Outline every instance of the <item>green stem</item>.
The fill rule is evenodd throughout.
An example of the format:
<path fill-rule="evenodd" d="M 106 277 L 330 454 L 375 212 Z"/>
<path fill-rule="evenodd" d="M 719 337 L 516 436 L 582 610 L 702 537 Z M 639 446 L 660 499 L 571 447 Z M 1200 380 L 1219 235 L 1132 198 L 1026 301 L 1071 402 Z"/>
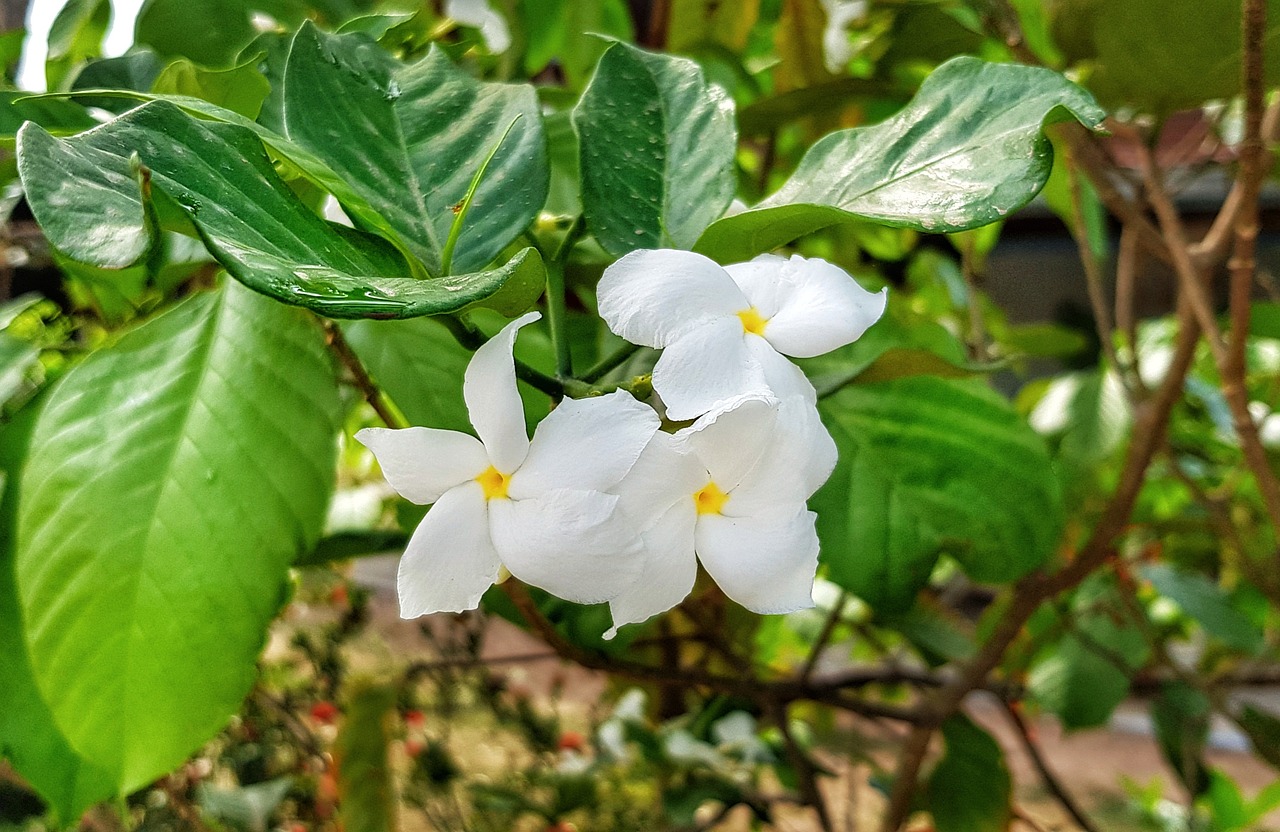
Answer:
<path fill-rule="evenodd" d="M 583 374 L 582 381 L 594 383 L 623 364 L 641 348 L 636 345 L 627 343 L 597 363 Z"/>
<path fill-rule="evenodd" d="M 568 334 L 568 320 L 564 263 L 586 227 L 581 214 L 569 228 L 554 254 L 547 263 L 546 297 L 547 321 L 556 358 L 557 377 L 562 381 L 573 377 L 572 359 Z"/>
<path fill-rule="evenodd" d="M 454 250 L 461 233 L 464 221 L 480 184 L 489 165 L 513 128 L 524 114 L 520 114 L 513 119 L 476 172 L 462 201 L 459 205 L 441 256 L 441 266 L 442 276 L 450 276 Z"/>
<path fill-rule="evenodd" d="M 468 321 L 458 316 L 442 315 L 435 318 L 448 329 L 458 343 L 468 350 L 475 351 L 487 341 L 486 336 Z M 513 359 L 517 377 L 542 392 L 558 400 L 564 396 L 565 388 L 561 381 L 525 364 L 518 359 Z"/>

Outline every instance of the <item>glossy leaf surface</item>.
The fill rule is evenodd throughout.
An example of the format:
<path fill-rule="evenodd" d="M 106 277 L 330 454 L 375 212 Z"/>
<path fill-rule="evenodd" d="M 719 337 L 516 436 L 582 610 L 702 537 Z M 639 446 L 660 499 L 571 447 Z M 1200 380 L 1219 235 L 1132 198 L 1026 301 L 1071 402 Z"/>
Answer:
<path fill-rule="evenodd" d="M 572 118 L 579 137 L 582 203 L 589 230 L 606 250 L 617 256 L 641 248 L 690 248 L 709 224 L 724 213 L 733 198 L 736 182 L 733 164 L 736 141 L 732 102 L 720 88 L 709 83 L 696 63 L 686 59 L 651 53 L 617 42 L 606 51 Z"/>
<path fill-rule="evenodd" d="M 1051 70 L 1010 64 L 993 64 L 962 56 L 947 62 L 930 75 L 906 109 L 880 124 L 830 133 L 810 148 L 795 173 L 779 191 L 748 211 L 716 221 L 699 239 L 695 249 L 724 263 L 743 260 L 825 227 L 856 218 L 932 232 L 953 232 L 981 227 L 997 221 L 1029 202 L 1045 183 L 1052 167 L 1052 146 L 1042 132 L 1044 125 L 1075 118 L 1090 127 L 1098 127 L 1104 115 L 1089 94 Z"/>
<path fill-rule="evenodd" d="M 497 147 L 470 207 L 454 255 L 454 271 L 482 269 L 530 224 L 548 196 L 549 166 L 539 105 L 531 85 L 481 83 L 454 66 L 441 50 L 433 49 L 424 60 L 404 67 L 362 35 L 328 35 L 306 24 L 294 39 L 284 76 L 284 130 L 290 139 L 320 157 L 388 221 L 433 276 L 441 272 L 440 256 L 459 204 L 486 157 Z"/>
<path fill-rule="evenodd" d="M 433 280 L 414 280 L 400 255 L 382 239 L 327 222 L 314 214 L 277 176 L 259 140 L 250 130 L 236 125 L 197 121 L 169 102 L 153 102 L 73 139 L 59 140 L 31 124 L 19 136 L 19 167 L 32 209 L 53 245 L 70 257 L 97 266 L 119 268 L 133 264 L 148 254 L 152 236 L 142 190 L 130 162 L 134 152 L 150 172 L 150 184 L 182 209 L 168 212 L 166 223 L 178 230 L 193 225 L 215 258 L 236 278 L 262 294 L 333 317 L 399 318 L 451 312 L 492 296 L 509 281 L 536 286 L 542 281 L 542 265 L 537 253 L 527 249 L 498 270 Z"/>

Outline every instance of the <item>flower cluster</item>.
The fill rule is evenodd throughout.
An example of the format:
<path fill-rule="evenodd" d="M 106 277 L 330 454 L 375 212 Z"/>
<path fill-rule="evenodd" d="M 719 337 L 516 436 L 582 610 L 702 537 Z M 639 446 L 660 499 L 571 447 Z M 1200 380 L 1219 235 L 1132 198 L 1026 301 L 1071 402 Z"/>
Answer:
<path fill-rule="evenodd" d="M 699 562 L 729 598 L 758 613 L 782 613 L 810 606 L 818 552 L 814 515 L 805 504 L 834 468 L 837 448 L 818 417 L 815 390 L 789 357 L 814 357 L 854 341 L 884 313 L 886 294 L 865 291 L 842 270 L 822 260 L 768 255 L 724 268 L 695 253 L 665 250 L 631 252 L 607 269 L 598 287 L 599 314 L 614 332 L 634 343 L 663 350 L 652 372 L 655 395 L 667 419 L 693 423 L 668 434 L 656 409 L 624 392 L 561 402 L 528 438 L 514 372 L 513 351 L 517 330 L 540 317 L 532 312 L 512 322 L 477 351 L 464 376 L 464 397 L 476 435 L 424 428 L 362 430 L 356 437 L 374 452 L 391 487 L 413 503 L 434 504 L 409 542 L 397 576 L 402 616 L 472 609 L 503 571 L 570 601 L 610 604 L 615 627 L 641 621 L 679 604 L 693 588 Z"/>

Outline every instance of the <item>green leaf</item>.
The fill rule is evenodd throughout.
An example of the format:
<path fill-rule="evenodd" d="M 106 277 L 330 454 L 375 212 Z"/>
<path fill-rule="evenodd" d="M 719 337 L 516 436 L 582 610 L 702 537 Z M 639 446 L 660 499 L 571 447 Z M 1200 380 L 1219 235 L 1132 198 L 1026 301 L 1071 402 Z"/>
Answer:
<path fill-rule="evenodd" d="M 170 229 L 182 231 L 193 225 L 212 255 L 236 278 L 262 294 L 338 318 L 362 317 L 401 318 L 452 312 L 494 295 L 510 281 L 514 284 L 507 306 L 526 305 L 530 287 L 540 286 L 544 276 L 539 255 L 527 248 L 502 267 L 489 271 L 434 280 L 417 280 L 404 276 L 409 270 L 391 246 L 373 236 L 330 223 L 313 214 L 279 178 L 254 132 L 238 125 L 197 121 L 168 102 L 153 102 L 94 130 L 62 141 L 29 124 L 18 136 L 19 169 L 33 212 L 52 244 L 68 256 L 96 266 L 118 268 L 133 264 L 148 253 L 150 240 L 142 195 L 130 158 L 136 151 L 149 171 L 152 186 L 181 208 L 168 211 L 164 222 Z"/>
<path fill-rule="evenodd" d="M 1098 575 L 1085 583 L 1077 592 L 1068 616 L 1061 623 L 1068 631 L 1043 660 L 1032 667 L 1028 680 L 1029 690 L 1042 707 L 1058 716 L 1066 730 L 1089 728 L 1104 724 L 1117 706 L 1129 693 L 1131 678 L 1147 660 L 1149 649 L 1141 632 L 1109 578 Z"/>
<path fill-rule="evenodd" d="M 339 819 L 343 828 L 352 832 L 392 832 L 397 828 L 395 784 L 389 756 L 389 749 L 392 736 L 392 720 L 397 697 L 396 687 L 357 682 L 347 704 L 344 722 L 333 744 L 333 754 L 337 775 L 339 800 Z"/>
<path fill-rule="evenodd" d="M 286 594 L 288 565 L 318 539 L 334 478 L 335 444 L 340 415 L 335 372 L 316 321 L 228 282 L 221 291 L 196 295 L 89 356 L 51 390 L 31 440 L 32 450 L 22 473 L 16 532 L 17 584 L 34 678 L 65 738 L 90 764 L 108 773 L 117 794 L 128 794 L 176 765 L 217 732 L 237 709 L 252 684 L 266 629 Z"/>
<path fill-rule="evenodd" d="M 604 53 L 593 78 L 573 112 L 573 123 L 579 135 L 582 203 L 589 230 L 606 250 L 616 256 L 641 248 L 690 248 L 710 223 L 722 215 L 732 200 L 736 186 L 734 163 L 736 140 L 732 101 L 722 89 L 707 82 L 699 65 L 687 59 L 651 53 L 617 42 Z"/>
<path fill-rule="evenodd" d="M 760 16 L 760 0 L 675 0 L 670 6 L 670 18 L 666 48 L 673 52 L 687 52 L 693 48 L 715 44 L 739 53 L 744 51 L 753 27 Z"/>
<path fill-rule="evenodd" d="M 167 57 L 184 57 L 206 66 L 219 66 L 227 64 L 235 54 L 255 37 L 256 33 L 249 16 L 248 4 L 242 0 L 203 0 L 195 4 L 187 0 L 146 0 L 135 23 L 135 43 L 152 47 L 158 53 Z"/>
<path fill-rule="evenodd" d="M 417 63 L 402 67 L 363 35 L 327 35 L 308 23 L 295 36 L 285 72 L 284 112 L 285 132 L 293 141 L 325 160 L 358 193 L 383 215 L 433 276 L 441 273 L 441 254 L 459 203 L 465 196 L 474 174 L 491 151 L 498 148 L 476 193 L 454 255 L 453 266 L 461 272 L 483 268 L 532 222 L 548 196 L 549 168 L 540 109 L 532 86 L 478 82 L 454 66 L 439 48 Z M 509 126 L 511 133 L 499 144 Z"/>
<path fill-rule="evenodd" d="M 525 57 L 525 71 L 530 76 L 536 75 L 552 60 L 558 58 L 570 89 L 581 90 L 602 54 L 608 47 L 610 38 L 628 42 L 634 39 L 631 16 L 625 0 L 594 0 L 590 2 L 575 0 L 524 0 L 520 3 L 529 42 Z"/>
<path fill-rule="evenodd" d="M 408 536 L 398 531 L 368 530 L 369 531 L 339 531 L 325 537 L 318 541 L 314 548 L 299 555 L 292 564 L 297 567 L 313 566 L 367 556 L 403 551 L 408 540 Z"/>
<path fill-rule="evenodd" d="M 24 122 L 31 121 L 56 134 L 74 133 L 96 126 L 98 122 L 80 104 L 63 99 L 41 98 L 29 98 L 26 93 L 15 90 L 0 91 L 0 136 L 14 138 Z"/>
<path fill-rule="evenodd" d="M 1107 0 L 1082 10 L 1080 2 L 1058 2 L 1057 15 L 1072 15 L 1088 40 L 1085 50 L 1093 60 L 1093 70 L 1088 77 L 1088 84 L 1109 105 L 1127 105 L 1161 115 L 1197 106 L 1212 99 L 1228 99 L 1240 94 L 1241 74 L 1240 3 L 1204 3 L 1199 0 Z M 1280 2 L 1268 0 L 1266 42 L 1271 45 L 1280 33 Z M 1280 78 L 1280 54 L 1270 47 L 1266 51 L 1266 74 L 1269 84 Z M 1139 36 L 1149 30 L 1153 21 L 1160 21 L 1160 38 L 1152 39 Z"/>
<path fill-rule="evenodd" d="M 1224 592 L 1202 575 L 1182 570 L 1168 564 L 1151 564 L 1140 567 L 1139 574 L 1152 583 L 1160 594 L 1176 602 L 1188 616 L 1196 620 L 1209 635 L 1236 649 L 1252 654 L 1258 653 L 1264 646 L 1263 633 L 1245 614 L 1233 607 Z"/>
<path fill-rule="evenodd" d="M 1052 168 L 1052 146 L 1041 130 L 1046 125 L 1074 118 L 1095 129 L 1106 115 L 1086 92 L 1050 70 L 1013 64 L 989 64 L 972 57 L 958 57 L 931 73 L 907 108 L 880 124 L 831 133 L 812 146 L 789 181 L 779 191 L 751 210 L 714 222 L 699 239 L 694 249 L 721 262 L 741 261 L 830 225 L 859 218 L 931 232 L 955 232 L 989 225 L 1027 204 L 1043 186 Z"/>
<path fill-rule="evenodd" d="M 877 608 L 892 611 L 908 607 L 939 554 L 952 554 L 976 581 L 1012 581 L 1045 561 L 1057 544 L 1062 521 L 1062 505 L 1043 442 L 1015 413 L 1003 398 L 980 383 L 916 376 L 886 383 L 850 386 L 824 400 L 820 407 L 841 451 L 835 473 L 811 503 L 819 515 L 818 530 L 829 577 Z"/>
<path fill-rule="evenodd" d="M 25 387 L 28 373 L 39 360 L 39 350 L 31 343 L 9 335 L 0 329 L 0 409 Z"/>
<path fill-rule="evenodd" d="M 151 90 L 158 94 L 170 94 L 200 98 L 249 118 L 256 118 L 272 87 L 258 68 L 256 60 L 225 70 L 211 70 L 200 67 L 185 59 L 180 59 L 166 67 L 155 80 Z"/>
<path fill-rule="evenodd" d="M 933 817 L 937 832 L 1005 832 L 1013 821 L 1012 780 L 1000 747 L 990 735 L 963 715 L 953 717 L 943 724 L 941 730 L 946 743 L 946 752 L 933 771 L 924 791 L 924 804 Z"/>
<path fill-rule="evenodd" d="M 1209 786 L 1209 775 L 1202 757 L 1210 729 L 1211 704 L 1205 695 L 1180 681 L 1162 684 L 1159 696 L 1151 702 L 1151 714 L 1157 740 L 1166 761 L 1192 795 L 1202 794 Z"/>
<path fill-rule="evenodd" d="M 111 17 L 111 4 L 106 0 L 70 0 L 61 9 L 55 18 L 50 29 L 45 70 L 47 87 L 52 90 L 61 88 L 73 71 L 88 60 L 101 54 L 101 48 Z"/>
<path fill-rule="evenodd" d="M 1238 724 L 1247 734 L 1256 754 L 1275 768 L 1280 769 L 1280 718 L 1247 703 L 1237 717 Z"/>
<path fill-rule="evenodd" d="M 115 794 L 115 784 L 110 772 L 87 761 L 72 748 L 35 682 L 25 640 L 25 630 L 15 577 L 15 536 L 22 468 L 30 449 L 30 437 L 39 413 L 39 402 L 24 408 L 15 419 L 0 430 L 0 473 L 4 473 L 4 488 L 0 492 L 0 757 L 6 758 L 64 821 L 73 822 L 88 806 Z"/>
<path fill-rule="evenodd" d="M 103 89 L 131 90 L 141 92 L 149 90 L 164 68 L 164 63 L 153 51 L 143 49 L 116 57 L 90 61 L 76 74 L 71 86 L 72 91 Z M 98 107 L 117 114 L 121 113 L 135 105 L 125 99 L 103 96 L 77 95 L 76 100 L 85 106 Z"/>
<path fill-rule="evenodd" d="M 462 380 L 472 354 L 460 345 L 443 325 L 426 317 L 410 321 L 359 321 L 344 325 L 343 332 L 349 343 L 381 389 L 388 394 L 411 424 L 443 429 L 471 432 L 471 425 L 462 396 Z"/>

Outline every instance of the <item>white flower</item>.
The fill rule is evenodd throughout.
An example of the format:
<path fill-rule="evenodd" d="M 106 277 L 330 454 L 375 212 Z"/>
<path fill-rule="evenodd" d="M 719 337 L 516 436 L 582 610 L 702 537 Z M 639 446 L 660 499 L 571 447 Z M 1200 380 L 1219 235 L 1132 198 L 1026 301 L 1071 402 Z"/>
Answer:
<path fill-rule="evenodd" d="M 496 54 L 504 53 L 511 45 L 511 37 L 506 20 L 484 0 L 446 0 L 444 10 L 446 16 L 460 23 L 477 28 L 489 52 Z"/>
<path fill-rule="evenodd" d="M 867 14 L 868 6 L 867 0 L 821 0 L 827 19 L 823 34 L 824 63 L 828 71 L 834 74 L 843 74 L 854 53 L 848 30 L 850 24 L 863 18 Z"/>
<path fill-rule="evenodd" d="M 568 600 L 591 604 L 607 600 L 628 583 L 639 567 L 634 544 L 635 530 L 618 508 L 619 496 L 609 493 L 627 474 L 658 427 L 658 415 L 623 391 L 584 400 L 566 400 L 538 425 L 531 442 L 527 435 L 514 370 L 512 351 L 517 329 L 541 317 L 532 312 L 508 324 L 500 333 L 477 350 L 465 373 L 463 394 L 478 439 L 460 432 L 417 427 L 399 430 L 369 428 L 355 436 L 374 452 L 391 487 L 413 503 L 434 505 L 411 538 L 399 566 L 398 585 L 402 617 L 411 618 L 432 612 L 472 610 L 505 566 L 514 576 Z"/>
<path fill-rule="evenodd" d="M 867 292 L 840 268 L 819 259 L 763 255 L 751 261 L 722 268 L 707 258 L 691 252 L 671 250 L 640 250 L 627 255 L 606 269 L 599 285 L 599 313 L 613 331 L 633 343 L 664 349 L 653 371 L 653 385 L 673 420 L 692 419 L 727 406 L 743 396 L 802 396 L 813 402 L 814 390 L 801 371 L 784 356 L 814 357 L 853 342 L 884 313 L 887 294 Z"/>
<path fill-rule="evenodd" d="M 780 403 L 754 399 L 743 400 L 730 410 L 708 416 L 674 435 L 657 432 L 618 490 L 631 517 L 648 518 L 643 536 L 643 565 L 635 580 L 609 602 L 615 626 L 605 636 L 612 637 L 620 625 L 642 621 L 681 602 L 693 588 L 699 561 L 728 597 L 754 612 L 769 614 L 784 613 L 811 606 L 818 551 L 815 518 L 805 502 L 831 473 L 838 451 L 812 405 L 797 396 Z"/>

